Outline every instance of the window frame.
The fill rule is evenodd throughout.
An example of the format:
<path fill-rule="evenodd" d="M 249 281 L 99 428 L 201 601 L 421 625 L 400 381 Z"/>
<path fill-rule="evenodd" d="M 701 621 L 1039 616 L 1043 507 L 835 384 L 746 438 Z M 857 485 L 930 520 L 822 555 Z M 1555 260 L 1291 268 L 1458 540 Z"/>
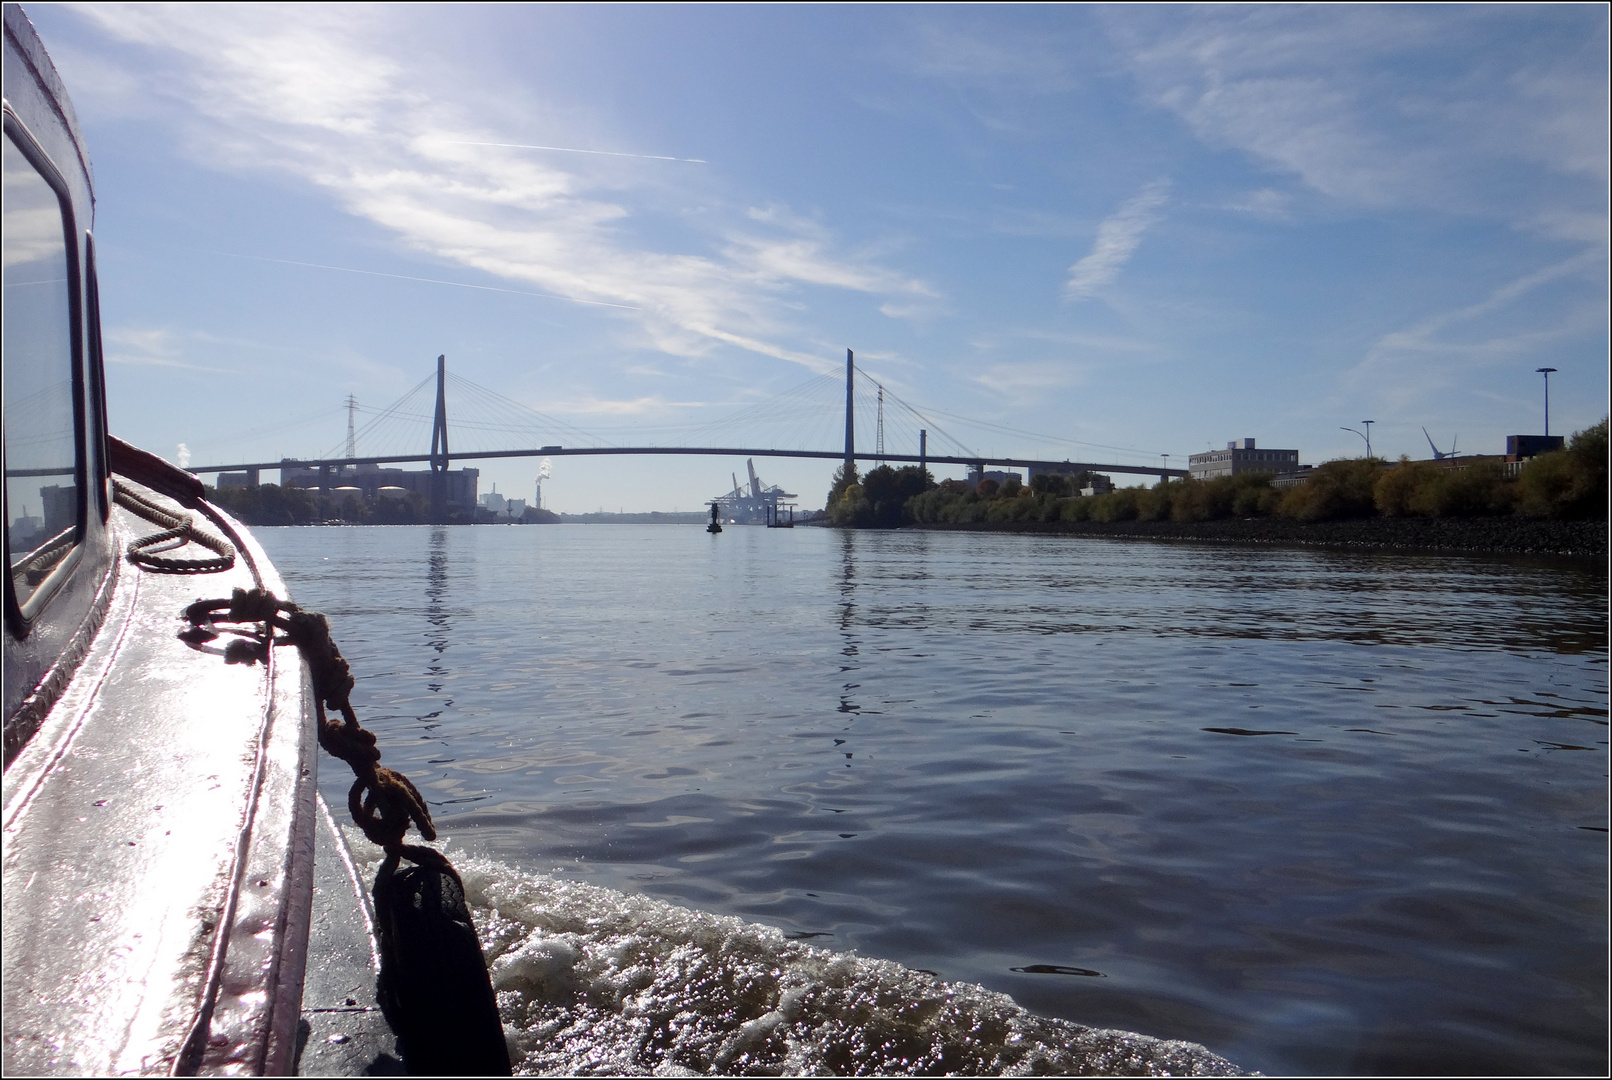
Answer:
<path fill-rule="evenodd" d="M 110 518 L 110 460 L 107 436 L 109 429 L 106 410 L 106 388 L 100 316 L 97 263 L 93 234 L 85 230 L 86 271 L 84 277 L 87 336 L 84 367 L 87 371 L 87 401 L 86 420 L 92 420 L 89 430 L 95 446 L 96 477 L 94 483 L 100 520 L 104 525 Z"/>
<path fill-rule="evenodd" d="M 70 188 L 60 171 L 7 101 L 3 110 L 3 136 L 18 150 L 57 197 L 63 228 L 68 292 L 71 393 L 74 416 L 75 487 L 75 545 L 29 595 L 25 601 L 19 602 L 10 571 L 9 529 L 0 531 L 8 570 L 5 583 L 5 624 L 14 638 L 26 639 L 39 615 L 60 590 L 82 558 L 87 535 L 88 479 L 86 444 L 82 271 L 78 241 L 79 235 Z M 0 458 L 3 458 L 3 440 L 0 440 Z"/>

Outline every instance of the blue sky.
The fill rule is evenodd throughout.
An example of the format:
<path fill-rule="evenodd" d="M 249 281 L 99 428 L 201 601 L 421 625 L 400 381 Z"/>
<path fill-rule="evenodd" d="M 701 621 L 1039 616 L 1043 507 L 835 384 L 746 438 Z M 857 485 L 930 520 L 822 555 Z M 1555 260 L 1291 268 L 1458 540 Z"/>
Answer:
<path fill-rule="evenodd" d="M 1371 418 L 1376 452 L 1426 456 L 1423 424 L 1443 448 L 1500 453 L 1504 436 L 1543 428 L 1540 366 L 1552 366 L 1551 431 L 1570 432 L 1604 416 L 1608 398 L 1608 26 L 1605 6 L 918 7 L 86 6 L 28 8 L 72 93 L 96 168 L 98 237 L 113 431 L 173 459 L 183 442 L 193 463 L 320 455 L 343 443 L 348 393 L 371 411 L 398 400 L 446 353 L 451 371 L 569 425 L 543 442 L 675 443 L 707 440 L 832 449 L 840 443 L 833 385 L 824 379 L 782 407 L 726 429 L 701 427 L 842 369 L 845 352 L 959 442 L 983 453 L 1152 464 L 1250 436 L 1316 462 L 1364 450 L 1349 428 Z M 744 462 L 705 458 L 555 459 L 544 503 L 557 510 L 698 508 Z M 449 396 L 454 447 L 515 445 L 502 419 Z M 756 469 L 820 506 L 834 464 L 772 460 Z M 536 461 L 482 462 L 484 487 L 530 498 Z M 359 453 L 390 453 L 429 436 L 417 422 L 387 424 L 359 439 Z M 912 453 L 909 419 L 891 404 L 886 448 Z"/>

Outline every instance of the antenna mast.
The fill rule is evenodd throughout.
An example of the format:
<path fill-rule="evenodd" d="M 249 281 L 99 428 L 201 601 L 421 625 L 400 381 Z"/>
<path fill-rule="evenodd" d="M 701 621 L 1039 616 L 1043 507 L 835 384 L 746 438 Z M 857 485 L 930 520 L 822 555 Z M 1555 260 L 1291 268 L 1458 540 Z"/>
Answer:
<path fill-rule="evenodd" d="M 877 398 L 877 416 L 876 453 L 880 466 L 884 465 L 885 444 L 884 439 L 884 391 L 882 385 L 879 384 Z"/>

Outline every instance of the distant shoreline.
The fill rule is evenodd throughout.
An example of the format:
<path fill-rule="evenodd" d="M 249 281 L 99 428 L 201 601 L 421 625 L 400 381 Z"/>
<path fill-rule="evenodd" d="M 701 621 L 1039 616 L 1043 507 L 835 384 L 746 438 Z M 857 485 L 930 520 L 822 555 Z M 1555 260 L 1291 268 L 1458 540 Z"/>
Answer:
<path fill-rule="evenodd" d="M 1028 522 L 928 523 L 903 525 L 907 529 L 1023 533 L 1102 538 L 1122 538 L 1189 541 L 1247 545 L 1306 546 L 1410 552 L 1524 555 L 1605 559 L 1608 553 L 1608 520 L 1547 520 L 1516 518 L 1429 518 L 1395 517 L 1308 523 L 1282 518 L 1227 519 L 1201 522 L 1146 521 L 1098 522 Z"/>

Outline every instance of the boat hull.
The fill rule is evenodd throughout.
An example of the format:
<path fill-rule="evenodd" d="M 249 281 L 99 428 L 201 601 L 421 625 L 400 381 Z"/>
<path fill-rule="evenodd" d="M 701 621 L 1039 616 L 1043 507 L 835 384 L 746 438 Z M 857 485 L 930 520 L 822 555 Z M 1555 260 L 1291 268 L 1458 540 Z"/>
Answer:
<path fill-rule="evenodd" d="M 294 650 L 274 649 L 265 663 L 226 663 L 221 640 L 197 645 L 182 639 L 181 612 L 199 596 L 221 596 L 259 584 L 284 597 L 286 588 L 245 528 L 235 525 L 243 554 L 230 571 L 198 577 L 151 573 L 125 563 L 112 579 L 105 617 L 74 674 L 4 775 L 4 1064 L 7 1074 L 286 1073 L 293 1067 L 309 926 L 316 823 L 316 738 L 312 693 L 305 665 Z M 120 549 L 153 526 L 117 507 L 110 524 Z"/>

